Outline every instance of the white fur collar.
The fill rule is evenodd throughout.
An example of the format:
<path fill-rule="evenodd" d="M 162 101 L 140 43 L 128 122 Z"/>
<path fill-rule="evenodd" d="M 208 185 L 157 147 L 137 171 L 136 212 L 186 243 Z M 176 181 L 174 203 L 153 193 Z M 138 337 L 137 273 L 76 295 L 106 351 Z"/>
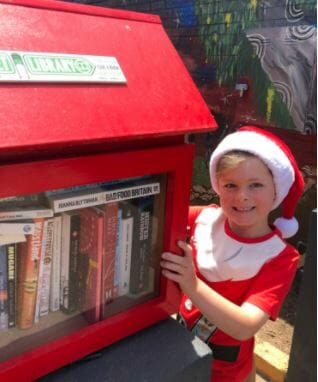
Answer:
<path fill-rule="evenodd" d="M 211 207 L 203 210 L 196 220 L 196 227 L 194 233 L 194 243 L 197 254 L 197 262 L 198 268 L 203 276 L 208 280 L 212 282 L 231 280 L 236 281 L 248 279 L 256 275 L 264 264 L 271 259 L 275 257 L 285 248 L 286 244 L 278 235 L 274 233 L 263 241 L 256 240 L 242 241 L 232 237 L 224 231 L 225 218 L 221 208 L 215 208 Z"/>

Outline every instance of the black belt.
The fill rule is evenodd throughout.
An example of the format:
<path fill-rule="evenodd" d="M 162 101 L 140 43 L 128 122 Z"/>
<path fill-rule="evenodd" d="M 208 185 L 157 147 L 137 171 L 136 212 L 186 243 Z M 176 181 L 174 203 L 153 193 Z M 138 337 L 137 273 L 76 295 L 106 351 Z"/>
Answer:
<path fill-rule="evenodd" d="M 239 345 L 235 346 L 231 346 L 217 345 L 209 342 L 207 344 L 211 349 L 213 353 L 213 359 L 218 360 L 230 362 L 234 362 L 237 360 L 239 353 L 240 349 Z"/>
<path fill-rule="evenodd" d="M 213 359 L 218 360 L 229 362 L 234 362 L 237 360 L 240 350 L 240 345 L 233 346 L 217 345 L 210 342 L 210 339 L 216 330 L 217 328 L 213 325 L 211 323 L 209 328 L 204 328 L 206 329 L 205 338 L 199 335 L 198 337 L 210 347 L 213 353 Z M 180 313 L 178 313 L 177 318 L 178 322 L 197 335 L 199 333 L 195 329 L 201 322 L 210 323 L 201 315 L 192 327 L 191 329 L 188 328 L 185 321 Z"/>

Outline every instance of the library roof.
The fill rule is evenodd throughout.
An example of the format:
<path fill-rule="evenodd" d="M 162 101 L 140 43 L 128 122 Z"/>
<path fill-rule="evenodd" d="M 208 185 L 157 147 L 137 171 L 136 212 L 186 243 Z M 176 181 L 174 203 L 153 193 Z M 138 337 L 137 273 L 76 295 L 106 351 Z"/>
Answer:
<path fill-rule="evenodd" d="M 22 149 L 81 144 L 87 142 L 104 142 L 178 135 L 193 132 L 203 132 L 216 128 L 215 121 L 164 29 L 158 16 L 49 0 L 0 0 L 0 70 L 9 72 L 11 63 L 19 73 L 19 64 L 26 65 L 25 53 L 54 54 L 50 59 L 29 57 L 28 66 L 29 73 L 38 71 L 70 70 L 70 77 L 75 58 L 66 59 L 63 55 L 79 55 L 79 70 L 84 69 L 83 73 L 77 73 L 77 78 L 92 67 L 86 61 L 87 56 L 115 57 L 115 79 L 105 83 L 83 82 L 81 78 L 72 82 L 51 82 L 54 72 L 49 81 L 40 71 L 36 80 L 27 79 L 18 81 L 1 82 L 0 91 L 1 112 L 0 117 L 0 152 L 14 152 Z M 112 63 L 101 61 L 99 66 L 113 70 Z M 8 51 L 12 58 L 6 63 L 4 51 Z M 126 79 L 117 81 L 121 74 Z M 0 80 L 7 77 L 0 74 Z M 22 55 L 24 62 L 19 61 Z"/>

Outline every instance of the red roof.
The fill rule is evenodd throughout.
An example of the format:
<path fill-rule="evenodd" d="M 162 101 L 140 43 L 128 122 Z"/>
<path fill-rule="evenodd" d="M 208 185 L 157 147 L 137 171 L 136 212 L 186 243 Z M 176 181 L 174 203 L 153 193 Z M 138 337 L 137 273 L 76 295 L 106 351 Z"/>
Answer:
<path fill-rule="evenodd" d="M 164 30 L 158 16 L 48 0 L 14 0 L 0 1 L 0 50 L 8 50 L 106 56 L 115 56 L 127 80 L 126 84 L 44 83 L 2 83 L 0 87 L 0 151 L 14 152 L 25 148 L 66 144 L 71 145 L 84 142 L 102 142 L 178 135 L 190 132 L 202 132 L 217 127 L 214 119 Z"/>

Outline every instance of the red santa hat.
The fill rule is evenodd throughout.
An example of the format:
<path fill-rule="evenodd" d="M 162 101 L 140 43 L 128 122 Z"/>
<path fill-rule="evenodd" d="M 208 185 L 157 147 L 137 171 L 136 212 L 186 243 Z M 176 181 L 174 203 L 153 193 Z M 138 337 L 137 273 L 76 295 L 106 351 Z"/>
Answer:
<path fill-rule="evenodd" d="M 276 196 L 272 210 L 282 204 L 282 216 L 275 220 L 274 224 L 280 231 L 285 239 L 292 236 L 298 231 L 298 223 L 294 216 L 297 203 L 303 192 L 304 188 L 304 180 L 293 155 L 287 145 L 276 136 L 262 129 L 252 126 L 243 126 L 235 132 L 226 136 L 217 147 L 212 154 L 210 161 L 210 173 L 211 183 L 215 192 L 219 193 L 216 172 L 217 164 L 220 158 L 226 153 L 235 150 L 246 151 L 255 155 L 261 159 L 268 167 L 272 171 L 275 186 Z"/>

